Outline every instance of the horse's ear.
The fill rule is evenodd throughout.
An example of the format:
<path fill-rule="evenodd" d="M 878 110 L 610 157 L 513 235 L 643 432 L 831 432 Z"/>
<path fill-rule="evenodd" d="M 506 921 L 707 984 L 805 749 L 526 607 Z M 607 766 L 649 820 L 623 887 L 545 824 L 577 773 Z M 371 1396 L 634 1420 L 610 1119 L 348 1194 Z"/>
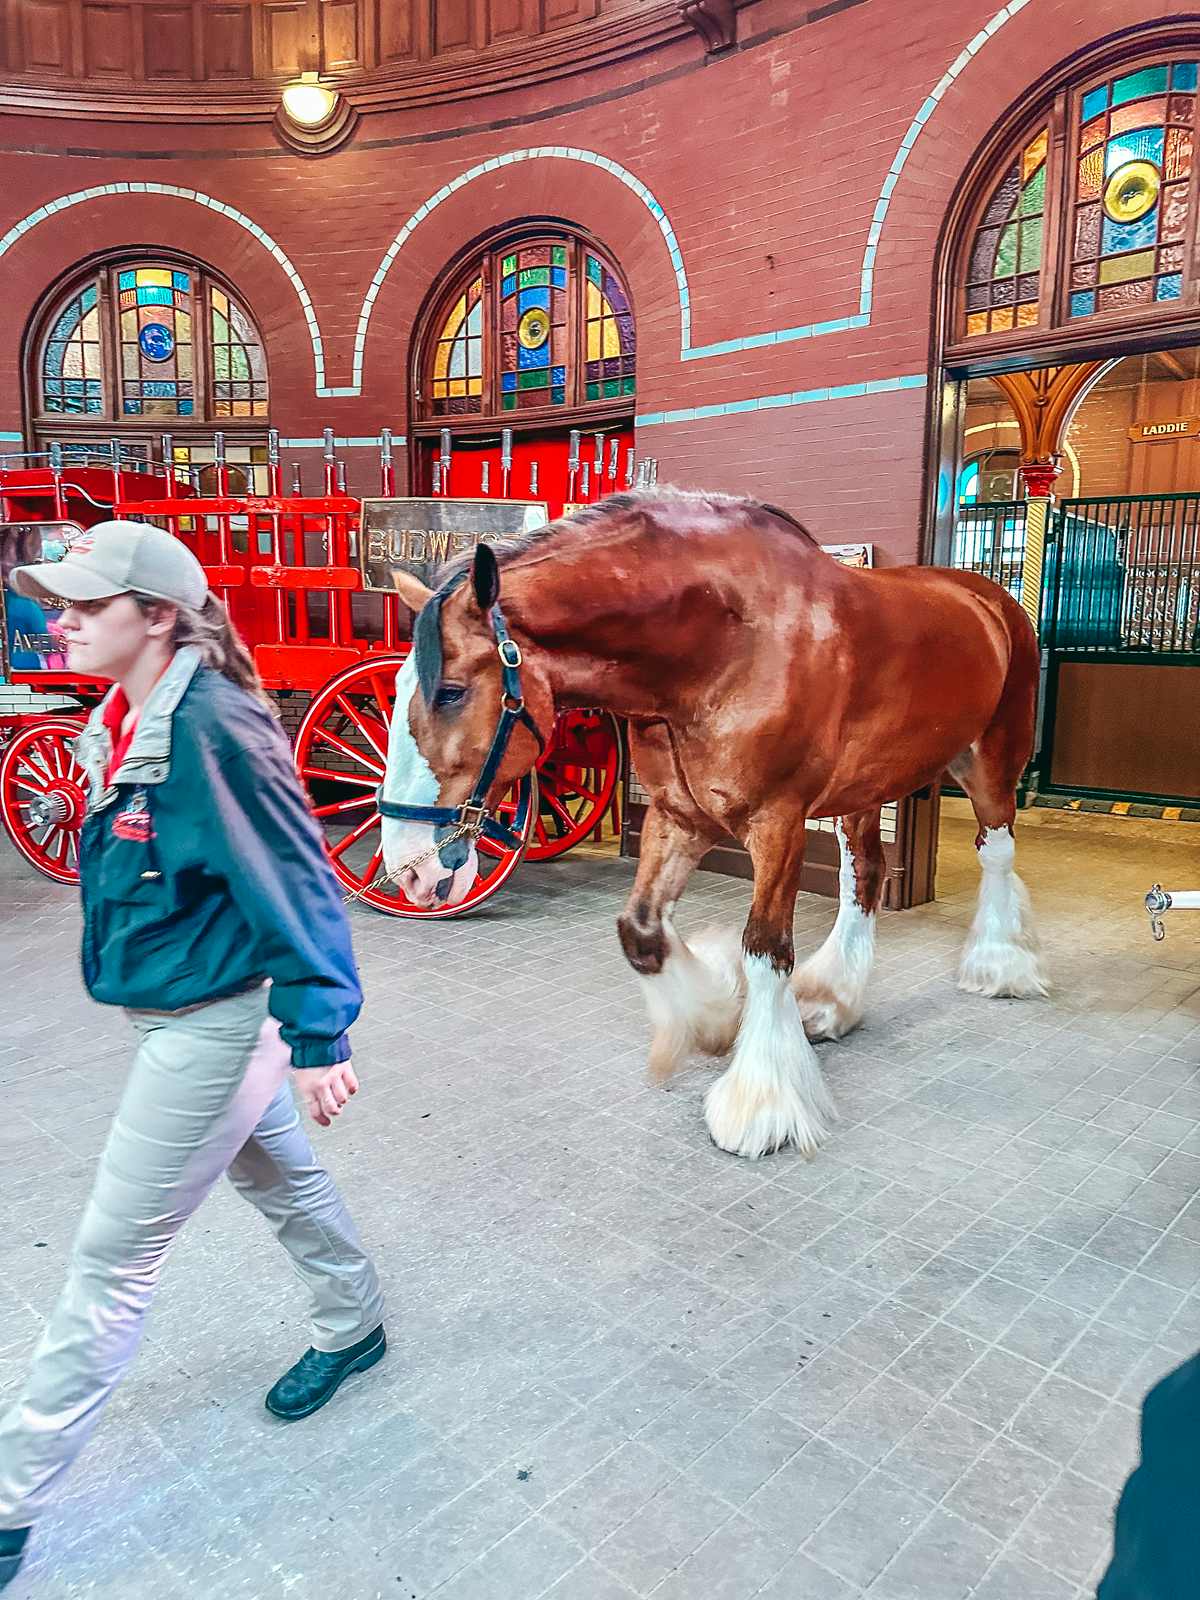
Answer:
<path fill-rule="evenodd" d="M 475 600 L 481 612 L 486 615 L 497 602 L 500 591 L 500 576 L 498 564 L 494 553 L 488 544 L 480 542 L 475 549 L 471 575 L 472 587 Z"/>
<path fill-rule="evenodd" d="M 434 593 L 414 574 L 400 567 L 393 567 L 391 571 L 392 583 L 403 604 L 415 614 L 419 613 Z"/>

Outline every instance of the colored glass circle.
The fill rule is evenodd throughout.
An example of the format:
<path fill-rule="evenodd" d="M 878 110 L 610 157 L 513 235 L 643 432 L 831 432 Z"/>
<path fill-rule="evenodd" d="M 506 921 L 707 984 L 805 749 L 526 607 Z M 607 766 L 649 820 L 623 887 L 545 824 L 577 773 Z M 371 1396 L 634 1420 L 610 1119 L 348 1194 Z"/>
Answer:
<path fill-rule="evenodd" d="M 1134 223 L 1151 210 L 1157 201 L 1161 184 L 1159 169 L 1149 160 L 1138 159 L 1125 162 L 1112 173 L 1106 184 L 1104 194 L 1104 209 L 1112 220 L 1120 224 Z"/>
<path fill-rule="evenodd" d="M 522 317 L 518 327 L 518 335 L 520 342 L 525 348 L 532 349 L 537 348 L 544 344 L 549 336 L 550 324 L 548 313 L 541 307 L 530 308 Z"/>
<path fill-rule="evenodd" d="M 169 359 L 175 350 L 175 336 L 165 324 L 155 322 L 144 325 L 139 331 L 138 340 L 139 347 L 143 355 L 152 362 L 161 362 Z"/>

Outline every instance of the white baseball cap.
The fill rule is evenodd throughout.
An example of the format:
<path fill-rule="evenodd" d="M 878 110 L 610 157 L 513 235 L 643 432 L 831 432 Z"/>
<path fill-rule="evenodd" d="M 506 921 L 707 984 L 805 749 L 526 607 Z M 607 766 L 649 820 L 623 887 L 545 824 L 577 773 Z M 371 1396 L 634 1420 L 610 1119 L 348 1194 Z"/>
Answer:
<path fill-rule="evenodd" d="M 133 591 L 199 611 L 210 593 L 204 568 L 182 541 L 153 524 L 122 520 L 97 523 L 57 561 L 13 568 L 10 578 L 11 586 L 19 593 L 34 599 L 57 598 L 70 602 L 98 600 Z"/>

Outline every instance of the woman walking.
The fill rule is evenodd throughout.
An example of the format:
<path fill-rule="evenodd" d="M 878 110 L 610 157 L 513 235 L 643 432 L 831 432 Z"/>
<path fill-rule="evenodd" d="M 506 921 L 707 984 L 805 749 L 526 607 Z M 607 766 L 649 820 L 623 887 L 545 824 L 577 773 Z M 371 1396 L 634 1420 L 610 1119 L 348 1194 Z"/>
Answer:
<path fill-rule="evenodd" d="M 136 1053 L 72 1253 L 66 1287 L 38 1345 L 24 1387 L 0 1425 L 0 1590 L 17 1574 L 30 1530 L 47 1507 L 135 1353 L 163 1263 L 178 1232 L 222 1174 L 266 1217 L 312 1296 L 312 1347 L 270 1388 L 265 1404 L 279 1419 L 297 1420 L 321 1408 L 347 1376 L 373 1366 L 385 1352 L 380 1285 L 333 1182 L 317 1162 L 294 1107 L 290 1079 L 315 1120 L 327 1127 L 357 1090 L 347 1034 L 362 1001 L 342 902 L 279 728 L 265 704 L 253 664 L 193 555 L 179 540 L 151 525 L 112 521 L 91 529 L 92 544 L 54 563 L 14 569 L 11 580 L 21 594 L 68 604 L 61 623 L 73 672 L 115 680 L 76 745 L 89 779 L 90 807 L 82 831 L 83 977 L 93 999 L 125 1007 L 138 1037 Z"/>

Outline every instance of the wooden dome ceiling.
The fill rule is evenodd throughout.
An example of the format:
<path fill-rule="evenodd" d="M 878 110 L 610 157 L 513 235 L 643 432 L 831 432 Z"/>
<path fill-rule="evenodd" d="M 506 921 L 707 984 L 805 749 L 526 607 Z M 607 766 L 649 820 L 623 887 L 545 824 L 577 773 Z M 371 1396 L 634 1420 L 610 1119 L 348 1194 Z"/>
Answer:
<path fill-rule="evenodd" d="M 261 120 L 274 115 L 282 82 L 316 69 L 362 110 L 470 97 L 557 78 L 699 34 L 710 51 L 733 43 L 737 9 L 753 0 L 0 0 L 0 110 L 154 120 Z"/>

